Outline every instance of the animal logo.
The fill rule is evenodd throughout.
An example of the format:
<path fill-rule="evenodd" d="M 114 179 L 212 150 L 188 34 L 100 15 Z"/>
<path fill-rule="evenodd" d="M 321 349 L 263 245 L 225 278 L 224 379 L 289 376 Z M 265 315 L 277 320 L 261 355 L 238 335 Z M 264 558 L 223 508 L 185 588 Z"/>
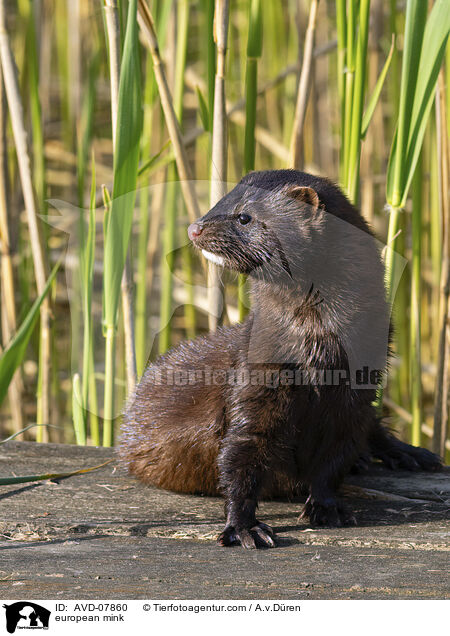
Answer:
<path fill-rule="evenodd" d="M 13 634 L 19 626 L 20 629 L 48 629 L 49 621 L 51 612 L 47 609 L 35 603 L 27 601 L 20 601 L 8 605 L 4 604 L 6 616 L 6 628 L 8 633 Z"/>

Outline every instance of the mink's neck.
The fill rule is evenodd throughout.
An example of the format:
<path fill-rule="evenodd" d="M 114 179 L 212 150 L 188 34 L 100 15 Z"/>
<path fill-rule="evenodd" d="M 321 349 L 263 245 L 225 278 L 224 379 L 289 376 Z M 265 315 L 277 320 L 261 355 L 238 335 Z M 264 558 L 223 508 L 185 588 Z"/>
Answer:
<path fill-rule="evenodd" d="M 342 276 L 338 266 L 331 267 L 329 276 L 320 278 L 320 282 L 316 284 L 314 280 L 306 280 L 290 286 L 284 286 L 258 279 L 252 281 L 252 327 L 250 337 L 250 350 L 259 357 L 261 362 L 278 362 L 320 368 L 341 364 L 343 356 L 353 368 L 384 369 L 389 335 L 389 316 L 385 302 L 382 272 L 374 260 L 373 267 L 367 261 L 363 269 L 347 268 Z"/>

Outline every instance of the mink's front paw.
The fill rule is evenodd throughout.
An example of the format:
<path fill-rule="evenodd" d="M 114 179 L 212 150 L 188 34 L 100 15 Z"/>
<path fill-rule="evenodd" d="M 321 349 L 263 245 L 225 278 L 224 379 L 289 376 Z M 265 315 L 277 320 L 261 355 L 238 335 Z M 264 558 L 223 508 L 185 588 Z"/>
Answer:
<path fill-rule="evenodd" d="M 308 517 L 312 526 L 332 527 L 336 527 L 356 525 L 356 520 L 352 512 L 342 505 L 333 500 L 326 502 L 319 502 L 310 496 L 307 500 L 303 511 L 300 516 L 300 518 Z"/>
<path fill-rule="evenodd" d="M 217 540 L 220 546 L 229 546 L 239 542 L 244 548 L 253 549 L 263 547 L 270 548 L 275 547 L 275 535 L 271 527 L 261 522 L 256 521 L 255 525 L 249 528 L 242 528 L 238 529 L 231 525 L 227 525 L 223 532 L 219 536 Z"/>

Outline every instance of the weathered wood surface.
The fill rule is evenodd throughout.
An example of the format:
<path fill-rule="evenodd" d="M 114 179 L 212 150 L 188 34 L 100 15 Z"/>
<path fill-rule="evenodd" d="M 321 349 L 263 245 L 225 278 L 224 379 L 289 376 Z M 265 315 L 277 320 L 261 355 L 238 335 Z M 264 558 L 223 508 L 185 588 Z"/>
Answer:
<path fill-rule="evenodd" d="M 43 482 L 0 487 L 0 597 L 17 599 L 47 598 L 248 599 L 252 598 L 307 599 L 448 598 L 450 473 L 449 468 L 438 474 L 391 472 L 375 465 L 367 476 L 349 476 L 343 490 L 359 521 L 358 527 L 332 529 L 311 529 L 305 521 L 297 522 L 302 502 L 273 501 L 261 503 L 258 517 L 275 527 L 280 546 L 273 550 L 244 551 L 241 547 L 219 548 L 214 541 L 223 524 L 223 503 L 221 499 L 186 496 L 145 487 L 128 477 L 115 461 L 98 471 L 54 482 Z M 10 442 L 0 447 L 0 476 L 22 475 L 73 470 L 98 464 L 115 455 L 112 450 L 64 445 Z"/>

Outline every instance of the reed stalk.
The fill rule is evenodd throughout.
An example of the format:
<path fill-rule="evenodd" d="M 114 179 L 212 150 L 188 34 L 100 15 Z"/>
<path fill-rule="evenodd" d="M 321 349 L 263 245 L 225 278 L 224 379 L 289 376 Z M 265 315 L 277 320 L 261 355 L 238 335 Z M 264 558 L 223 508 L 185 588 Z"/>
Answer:
<path fill-rule="evenodd" d="M 347 34 L 346 4 L 346 0 L 336 0 L 336 16 L 337 38 L 337 78 L 338 94 L 340 105 L 340 122 L 341 144 L 341 156 L 339 172 L 339 178 L 341 185 L 344 181 L 343 161 L 342 156 L 344 145 L 345 115 L 345 110 L 346 70 Z"/>
<path fill-rule="evenodd" d="M 118 105 L 119 98 L 120 58 L 120 32 L 119 13 L 117 7 L 117 0 L 104 0 L 105 6 L 108 42 L 111 85 L 111 102 L 113 149 L 115 153 L 116 145 L 116 136 Z M 133 391 L 136 383 L 137 371 L 134 332 L 134 313 L 132 299 L 133 286 L 131 262 L 129 252 L 127 252 L 124 269 L 122 276 L 121 285 L 122 308 L 125 340 L 125 349 L 127 384 L 128 394 Z"/>
<path fill-rule="evenodd" d="M 149 207 L 150 203 L 149 188 L 144 186 L 140 193 L 140 211 L 136 297 L 136 350 L 138 375 L 142 373 L 147 360 L 147 294 L 151 295 L 154 267 L 154 260 L 159 239 L 160 223 L 164 201 L 165 187 L 154 188 L 151 206 L 151 220 Z M 155 81 L 151 53 L 147 52 L 144 103 L 144 117 L 142 143 L 142 156 L 150 155 L 152 139 L 161 144 L 161 132 L 156 139 L 155 129 L 161 130 L 163 121 L 162 113 L 158 112 L 159 118 L 154 118 L 154 104 L 157 93 L 157 86 Z M 168 37 L 168 23 L 172 13 L 172 2 L 165 2 L 156 4 L 157 31 L 161 34 L 160 45 L 163 46 Z M 170 146 L 170 139 L 156 155 L 145 161 L 144 165 L 152 165 L 155 172 L 163 167 L 171 165 L 174 160 L 174 156 L 171 152 L 165 161 L 158 162 L 158 158 L 165 147 Z M 138 172 L 139 177 L 144 174 L 143 167 Z M 150 177 L 151 171 L 145 176 Z"/>
<path fill-rule="evenodd" d="M 115 327 L 109 325 L 104 331 L 104 335 L 106 340 L 105 355 L 105 374 L 104 397 L 103 430 L 103 446 L 112 446 L 114 442 L 115 393 L 114 389 L 115 369 L 115 362 L 116 338 Z"/>
<path fill-rule="evenodd" d="M 92 315 L 92 298 L 95 252 L 96 223 L 95 214 L 95 196 L 96 190 L 95 161 L 92 157 L 92 176 L 91 195 L 90 199 L 88 232 L 82 247 L 82 251 L 80 255 L 81 271 L 81 283 L 83 298 L 84 335 L 83 342 L 83 365 L 81 389 L 80 393 L 84 428 L 83 437 L 87 439 L 87 414 L 90 410 L 90 431 L 93 444 L 100 445 L 100 439 L 96 385 L 94 370 L 93 324 Z M 80 428 L 79 423 L 76 430 Z"/>
<path fill-rule="evenodd" d="M 251 0 L 250 7 L 245 78 L 245 117 L 244 140 L 244 170 L 246 174 L 255 169 L 255 157 L 256 143 L 255 134 L 256 126 L 257 88 L 257 78 L 258 60 L 261 56 L 262 50 L 263 27 L 262 22 L 262 6 L 260 0 Z M 241 273 L 238 278 L 238 310 L 239 320 L 242 321 L 248 313 L 249 299 L 246 283 L 247 277 Z"/>
<path fill-rule="evenodd" d="M 30 110 L 32 126 L 32 154 L 33 180 L 38 208 L 41 214 L 46 214 L 47 210 L 46 202 L 47 192 L 47 188 L 45 176 L 45 164 L 44 139 L 42 117 L 42 112 L 39 93 L 39 85 L 38 46 L 35 22 L 36 18 L 34 5 L 28 5 L 26 54 L 28 65 L 28 70 L 30 105 Z"/>
<path fill-rule="evenodd" d="M 112 312 L 110 324 L 103 327 L 103 333 L 106 340 L 105 349 L 105 372 L 104 395 L 103 431 L 103 446 L 112 446 L 114 441 L 115 392 L 114 388 L 116 363 L 116 311 Z M 113 148 L 116 148 L 116 138 L 119 82 L 120 78 L 120 33 L 119 20 L 116 0 L 105 0 L 104 5 L 105 19 L 108 42 L 108 47 L 110 70 L 112 128 Z M 107 229 L 112 208 L 105 206 L 104 238 L 106 244 Z M 104 304 L 105 302 L 105 290 L 104 292 Z"/>
<path fill-rule="evenodd" d="M 176 116 L 161 56 L 153 19 L 149 8 L 145 0 L 138 0 L 138 22 L 147 45 L 152 55 L 155 77 L 167 126 L 172 143 L 183 195 L 190 220 L 194 222 L 201 215 L 191 171 L 183 141 L 179 123 Z"/>
<path fill-rule="evenodd" d="M 262 39 L 263 35 L 262 14 L 262 6 L 260 0 L 251 0 L 250 4 L 249 25 L 247 48 L 245 83 L 246 106 L 245 111 L 246 117 L 244 135 L 244 169 L 246 173 L 255 169 L 255 151 L 256 147 L 255 138 L 257 95 L 257 79 L 258 61 L 262 54 Z"/>
<path fill-rule="evenodd" d="M 119 81 L 117 107 L 113 110 L 114 150 L 114 173 L 112 197 L 109 209 L 107 208 L 104 225 L 104 279 L 103 302 L 103 329 L 106 340 L 103 445 L 110 446 L 113 442 L 114 396 L 116 333 L 119 298 L 123 289 L 122 282 L 133 218 L 139 156 L 139 149 L 142 125 L 140 75 L 137 20 L 137 0 L 129 0 L 127 23 Z M 110 74 L 117 73 L 117 54 L 114 62 L 114 51 L 110 51 L 114 66 Z M 124 314 L 124 321 L 130 322 L 132 330 L 134 321 Z M 114 34 L 115 46 L 117 43 L 117 28 Z M 128 383 L 131 374 L 127 374 Z M 109 4 L 115 0 L 108 0 Z M 127 355 L 131 352 L 127 348 Z"/>
<path fill-rule="evenodd" d="M 423 419 L 422 396 L 421 336 L 421 264 L 422 260 L 421 247 L 422 223 L 422 181 L 423 177 L 421 160 L 419 158 L 412 186 L 412 262 L 411 285 L 410 326 L 410 335 L 411 367 L 410 371 L 411 385 L 411 412 L 412 416 L 411 431 L 411 439 L 413 444 L 420 445 L 421 435 L 421 426 Z"/>
<path fill-rule="evenodd" d="M 444 54 L 450 28 L 450 15 L 445 0 L 436 0 L 427 20 L 427 4 L 418 0 L 410 0 L 407 4 L 400 89 L 397 131 L 392 144 L 387 175 L 387 200 L 390 211 L 387 248 L 385 262 L 387 296 L 390 303 L 393 299 L 393 283 L 395 268 L 395 242 L 398 232 L 400 214 L 405 205 L 411 183 L 417 164 L 434 95 L 434 89 Z M 416 443 L 420 434 L 417 422 L 420 398 L 418 394 L 419 388 L 414 385 L 412 410 L 414 420 L 413 439 Z M 415 369 L 419 367 L 420 361 L 416 360 Z M 418 346 L 413 353 L 418 357 Z"/>
<path fill-rule="evenodd" d="M 96 204 L 95 200 L 96 188 L 94 156 L 92 158 L 92 179 L 88 218 L 88 232 L 86 233 L 86 225 L 84 201 L 86 175 L 88 171 L 88 164 L 89 150 L 92 140 L 94 112 L 94 106 L 96 94 L 95 80 L 97 76 L 99 64 L 98 56 L 95 56 L 89 67 L 87 86 L 85 90 L 79 118 L 77 125 L 77 177 L 78 205 L 80 210 L 78 243 L 79 247 L 80 273 L 80 279 L 75 279 L 79 286 L 79 292 L 82 298 L 83 330 L 81 391 L 83 420 L 85 429 L 84 435 L 87 439 L 87 421 L 89 412 L 90 430 L 91 438 L 94 445 L 100 445 L 100 438 L 96 384 L 94 373 L 94 357 L 92 311 L 93 265 L 95 253 L 95 212 Z M 78 330 L 76 325 L 73 331 Z"/>
<path fill-rule="evenodd" d="M 150 201 L 149 192 L 149 186 L 145 186 L 140 191 L 140 209 L 137 257 L 137 272 L 135 306 L 136 306 L 135 327 L 137 377 L 142 375 L 146 362 L 147 320 L 147 259 L 150 221 L 149 206 Z M 144 161 L 150 156 L 151 148 L 151 134 L 153 122 L 153 113 L 154 81 L 150 54 L 147 53 L 145 78 L 144 99 L 143 132 L 142 140 L 141 157 Z"/>
<path fill-rule="evenodd" d="M 428 140 L 426 136 L 424 141 L 428 141 L 428 156 L 430 179 L 429 185 L 430 189 L 430 225 L 429 248 L 429 254 L 432 266 L 433 276 L 433 280 L 436 288 L 439 288 L 442 262 L 442 218 L 440 206 L 439 165 L 440 157 L 437 151 L 440 143 L 440 137 L 438 134 L 438 120 L 440 116 L 440 105 L 436 100 L 436 106 L 430 117 L 430 122 L 428 134 Z M 434 301 L 439 305 L 438 294 L 438 290 Z"/>
<path fill-rule="evenodd" d="M 165 352 L 171 346 L 171 332 L 173 277 L 173 272 L 175 264 L 175 252 L 177 225 L 178 189 L 177 183 L 178 176 L 176 163 L 171 163 L 168 170 L 168 180 L 166 192 L 163 243 L 161 273 L 160 324 L 161 329 L 159 335 L 159 353 Z M 189 9 L 187 0 L 180 0 L 173 8 L 173 16 L 176 21 L 176 37 L 172 43 L 175 47 L 174 64 L 172 69 L 173 75 L 173 106 L 176 118 L 180 126 L 183 118 L 183 106 L 184 74 L 186 63 L 186 55 Z M 185 318 L 188 324 L 193 318 L 188 302 L 185 308 Z M 186 266 L 186 258 L 183 262 Z"/>
<path fill-rule="evenodd" d="M 56 41 L 56 54 L 58 71 L 58 75 L 61 80 L 60 93 L 60 113 L 62 125 L 62 136 L 64 143 L 68 148 L 72 148 L 73 142 L 73 122 L 70 111 L 69 84 L 69 65 L 70 63 L 67 46 L 69 25 L 67 17 L 67 2 L 60 1 L 54 4 L 55 20 L 58 25 L 55 33 Z"/>
<path fill-rule="evenodd" d="M 393 52 L 389 86 L 388 86 L 390 98 L 395 113 L 397 113 L 399 104 L 400 94 L 400 64 L 398 47 L 396 45 Z M 395 41 L 397 41 L 398 25 L 397 5 L 396 0 L 389 0 L 389 30 Z M 391 117 L 391 123 L 394 118 Z M 394 135 L 394 130 L 391 131 Z"/>
<path fill-rule="evenodd" d="M 443 73 L 441 70 L 436 98 L 438 145 L 439 177 L 439 200 L 442 223 L 442 262 L 440 284 L 439 313 L 439 340 L 435 396 L 434 411 L 433 450 L 444 458 L 449 416 L 449 406 L 448 402 L 450 378 L 449 368 L 450 362 L 450 206 L 448 192 L 448 185 L 450 177 L 448 131 L 445 85 Z"/>
<path fill-rule="evenodd" d="M 174 101 L 175 114 L 181 126 L 184 113 L 184 94 L 186 62 L 187 55 L 190 11 L 190 6 L 188 0 L 179 0 L 176 6 L 177 10 L 177 45 L 175 66 Z M 185 246 L 181 251 L 183 272 L 185 281 L 186 301 L 184 305 L 184 310 L 185 330 L 188 337 L 194 337 L 195 333 L 196 320 L 193 291 L 194 287 L 191 251 L 189 247 Z M 174 168 L 176 178 L 178 179 L 178 173 L 176 169 L 176 164 L 172 164 Z M 176 204 L 179 198 L 177 187 L 176 194 Z M 186 236 L 184 227 L 183 229 L 183 242 Z"/>
<path fill-rule="evenodd" d="M 82 395 L 81 382 L 80 375 L 76 373 L 73 378 L 72 399 L 72 409 L 74 428 L 77 445 L 86 445 L 87 440 L 86 429 L 85 412 Z"/>
<path fill-rule="evenodd" d="M 227 169 L 227 123 L 225 89 L 225 65 L 228 35 L 229 9 L 229 0 L 216 0 L 214 20 L 215 30 L 214 37 L 217 53 L 214 95 L 214 106 L 212 124 L 212 136 L 210 202 L 211 209 L 226 193 Z M 222 320 L 223 310 L 223 286 L 221 282 L 221 269 L 215 264 L 208 262 L 208 301 L 209 313 L 208 318 L 210 330 L 215 331 Z"/>
<path fill-rule="evenodd" d="M 207 67 L 206 71 L 207 77 L 207 96 L 209 123 L 208 130 L 211 130 L 212 122 L 212 116 L 214 109 L 215 81 L 216 69 L 216 56 L 214 36 L 214 24 L 215 0 L 203 0 L 205 19 L 206 43 L 206 51 Z"/>
<path fill-rule="evenodd" d="M 96 83 L 99 67 L 99 60 L 97 55 L 89 66 L 87 85 L 84 88 L 84 95 L 79 119 L 77 127 L 77 183 L 78 205 L 80 209 L 80 247 L 82 246 L 84 237 L 84 215 L 86 175 L 88 172 L 90 147 L 92 142 L 94 115 L 94 110 L 96 98 Z"/>
<path fill-rule="evenodd" d="M 410 324 L 408 312 L 410 303 L 411 293 L 411 284 L 409 268 L 405 268 L 397 288 L 393 309 L 394 315 L 394 323 L 397 329 L 396 344 L 396 349 L 399 365 L 395 379 L 391 384 L 390 391 L 395 397 L 399 404 L 409 405 L 411 384 L 410 375 L 411 368 L 410 329 Z M 407 226 L 408 220 L 404 213 L 399 220 L 399 234 L 396 240 L 396 251 L 400 254 L 405 254 L 407 248 L 406 241 Z"/>
<path fill-rule="evenodd" d="M 81 52 L 82 48 L 81 35 L 81 29 L 80 0 L 66 0 L 67 8 L 67 24 L 70 25 L 67 32 L 67 53 L 69 62 L 67 67 L 68 71 L 68 94 L 69 116 L 73 132 L 76 130 L 76 124 L 79 120 L 81 111 L 81 63 L 82 59 Z"/>
<path fill-rule="evenodd" d="M 20 13 L 26 24 L 26 37 L 24 65 L 27 71 L 29 103 L 32 135 L 32 143 L 31 148 L 33 184 L 35 195 L 36 208 L 40 214 L 45 215 L 47 211 L 47 187 L 45 173 L 44 140 L 41 104 L 40 104 L 37 27 L 40 18 L 39 9 L 35 3 L 22 2 L 18 4 Z M 49 347 L 50 351 L 49 376 L 48 380 L 50 387 L 48 392 L 49 406 L 49 421 L 58 419 L 56 396 L 58 392 L 57 378 L 58 374 L 58 362 L 55 354 L 54 331 L 50 328 L 50 340 Z M 45 370 L 39 362 L 37 390 L 38 402 L 44 390 L 42 384 L 45 380 Z M 37 427 L 37 439 L 41 437 L 47 441 L 49 429 L 45 427 Z M 41 225 L 42 241 L 44 252 L 47 239 L 47 224 Z M 39 357 L 44 356 L 44 350 L 40 348 Z"/>
<path fill-rule="evenodd" d="M 359 27 L 356 52 L 353 86 L 353 96 L 351 112 L 351 116 L 350 137 L 348 147 L 348 155 L 347 178 L 346 189 L 350 200 L 355 204 L 357 204 L 359 193 L 359 179 L 363 112 L 366 78 L 367 54 L 369 26 L 370 0 L 361 0 L 359 16 Z"/>
<path fill-rule="evenodd" d="M 279 73 L 279 62 L 283 57 L 287 51 L 288 45 L 284 37 L 284 13 L 282 4 L 266 2 L 264 8 L 265 14 L 263 33 L 266 56 L 267 71 L 270 78 L 276 78 Z M 274 90 L 267 91 L 262 92 L 265 104 L 265 112 L 267 119 L 267 126 L 277 137 L 281 137 L 282 133 L 282 125 L 280 103 L 283 98 L 283 86 L 275 85 Z M 276 166 L 271 161 L 270 166 Z M 296 64 L 296 72 L 299 71 Z"/>
<path fill-rule="evenodd" d="M 368 49 L 370 6 L 370 0 L 361 0 L 361 2 L 349 1 L 346 14 L 345 2 L 339 0 L 336 7 L 337 14 L 338 56 L 337 60 L 338 78 L 338 91 L 341 107 L 341 142 L 339 172 L 340 183 L 352 203 L 358 204 L 360 183 L 360 165 L 362 142 L 367 132 L 382 90 L 394 53 L 394 37 L 388 56 L 364 111 L 364 106 L 366 87 L 366 71 L 368 64 Z M 341 75 L 345 73 L 345 81 Z"/>
<path fill-rule="evenodd" d="M 30 162 L 26 132 L 23 116 L 23 108 L 16 73 L 15 65 L 6 28 L 5 14 L 6 10 L 5 0 L 0 0 L 0 55 L 9 110 L 15 144 L 21 182 L 27 216 L 37 288 L 40 296 L 43 292 L 47 278 L 47 269 L 37 216 L 37 209 L 30 167 Z M 37 419 L 38 425 L 37 441 L 45 441 L 49 438 L 46 427 L 49 423 L 50 365 L 50 306 L 47 296 L 42 303 L 40 311 L 41 316 L 40 331 L 39 389 Z"/>
<path fill-rule="evenodd" d="M 302 67 L 298 87 L 293 129 L 291 138 L 289 167 L 300 170 L 303 168 L 303 130 L 307 106 L 310 92 L 312 72 L 314 44 L 317 18 L 319 4 L 319 0 L 312 0 L 310 8 L 309 19 L 305 37 Z"/>
<path fill-rule="evenodd" d="M 348 178 L 348 166 L 349 144 L 351 133 L 355 66 L 356 17 L 357 5 L 356 0 L 349 0 L 347 12 L 347 27 L 345 32 L 346 42 L 337 47 L 346 51 L 346 61 L 344 102 L 341 107 L 344 111 L 344 125 L 341 131 L 341 153 L 340 157 L 341 167 L 341 183 L 345 188 Z M 344 34 L 338 32 L 338 36 Z"/>
<path fill-rule="evenodd" d="M 7 165 L 6 142 L 6 107 L 1 64 L 0 66 L 0 257 L 1 273 L 2 339 L 4 346 L 10 341 L 16 329 L 15 289 L 11 251 L 7 197 Z M 17 371 L 8 389 L 9 403 L 15 432 L 21 431 L 24 427 L 24 423 L 21 405 L 21 382 Z"/>

